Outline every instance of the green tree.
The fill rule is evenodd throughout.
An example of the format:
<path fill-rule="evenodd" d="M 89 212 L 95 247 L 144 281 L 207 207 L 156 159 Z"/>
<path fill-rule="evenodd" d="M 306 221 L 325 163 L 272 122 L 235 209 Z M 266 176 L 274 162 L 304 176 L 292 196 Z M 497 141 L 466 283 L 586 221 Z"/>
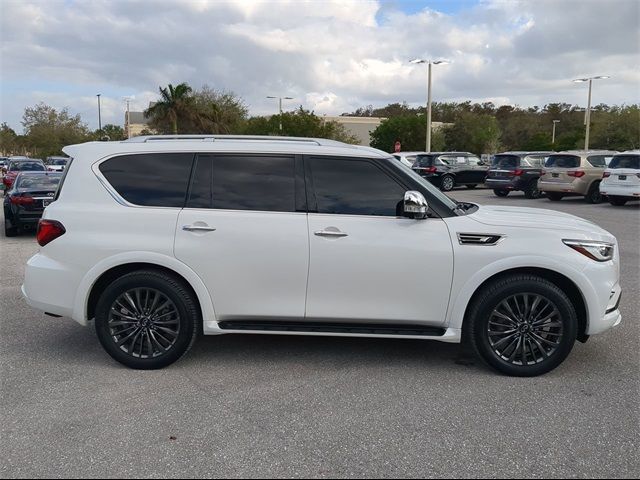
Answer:
<path fill-rule="evenodd" d="M 253 117 L 247 120 L 241 133 L 251 135 L 277 135 L 320 138 L 332 139 L 355 144 L 359 141 L 347 132 L 344 126 L 334 121 L 326 121 L 312 112 L 299 107 L 296 111 L 282 113 L 282 133 L 279 129 L 280 119 L 280 115 L 275 115 L 268 117 Z"/>
<path fill-rule="evenodd" d="M 5 121 L 0 126 L 0 152 L 4 155 L 10 155 L 16 153 L 18 153 L 20 149 L 19 144 L 19 138 L 13 129 L 11 129 Z"/>
<path fill-rule="evenodd" d="M 59 154 L 64 146 L 77 143 L 81 143 L 90 139 L 90 133 L 87 126 L 81 120 L 80 115 L 71 116 L 66 108 L 59 111 L 43 103 L 39 103 L 35 106 L 26 108 L 23 117 L 22 123 L 25 133 L 25 146 L 31 151 L 32 155 L 43 157 Z"/>
<path fill-rule="evenodd" d="M 393 152 L 395 142 L 400 141 L 402 150 L 406 151 L 419 150 L 421 151 L 425 149 L 426 141 L 426 117 L 415 115 L 392 117 L 385 120 L 371 133 L 371 146 L 387 152 Z"/>
<path fill-rule="evenodd" d="M 485 153 L 494 153 L 498 151 L 500 147 L 500 130 L 496 118 L 489 114 L 482 114 L 467 112 L 461 114 L 459 118 L 454 125 L 445 130 L 446 149 L 451 150 L 469 151 L 479 155 Z"/>
<path fill-rule="evenodd" d="M 126 138 L 124 130 L 122 127 L 112 124 L 108 124 L 103 126 L 102 130 L 96 130 L 94 135 L 97 140 L 101 140 L 107 138 L 111 141 L 116 141 L 123 140 Z"/>
<path fill-rule="evenodd" d="M 196 133 L 228 134 L 240 131 L 246 118 L 249 110 L 243 100 L 232 92 L 224 91 L 218 91 L 205 85 L 202 89 L 194 93 L 195 114 L 192 119 L 193 126 L 192 131 Z"/>
<path fill-rule="evenodd" d="M 188 123 L 194 119 L 195 115 L 194 98 L 192 94 L 192 88 L 186 83 L 182 83 L 174 87 L 171 83 L 167 88 L 159 87 L 160 96 L 160 100 L 145 110 L 145 116 L 151 118 L 151 126 L 156 130 L 163 133 L 168 133 L 179 134 L 179 125 L 181 126 L 184 119 Z"/>

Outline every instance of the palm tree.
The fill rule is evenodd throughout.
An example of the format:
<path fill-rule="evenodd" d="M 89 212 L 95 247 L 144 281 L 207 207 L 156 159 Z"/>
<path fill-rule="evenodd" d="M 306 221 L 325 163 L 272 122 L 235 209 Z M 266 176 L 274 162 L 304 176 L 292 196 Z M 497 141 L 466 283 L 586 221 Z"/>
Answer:
<path fill-rule="evenodd" d="M 146 117 L 151 117 L 156 121 L 171 121 L 173 135 L 178 133 L 178 118 L 188 118 L 192 117 L 194 113 L 192 107 L 192 88 L 186 83 L 181 83 L 175 87 L 170 83 L 167 88 L 159 87 L 161 99 L 153 105 L 148 108 L 144 113 Z"/>

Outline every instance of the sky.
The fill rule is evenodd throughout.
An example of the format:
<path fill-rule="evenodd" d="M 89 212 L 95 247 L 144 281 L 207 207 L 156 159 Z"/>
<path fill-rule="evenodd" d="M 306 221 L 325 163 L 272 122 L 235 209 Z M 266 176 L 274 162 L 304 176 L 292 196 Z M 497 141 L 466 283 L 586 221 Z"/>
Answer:
<path fill-rule="evenodd" d="M 157 97 L 158 87 L 186 82 L 196 89 L 205 85 L 241 95 L 253 115 L 274 113 L 278 104 L 266 96 L 289 96 L 295 99 L 284 103 L 285 110 L 301 105 L 321 115 L 339 115 L 367 105 L 379 106 L 404 101 L 415 107 L 426 103 L 427 67 L 408 63 L 412 58 L 451 60 L 450 64 L 433 66 L 433 101 L 471 101 L 532 106 L 561 101 L 586 106 L 587 85 L 572 83 L 572 79 L 597 75 L 611 75 L 610 79 L 594 81 L 593 103 L 640 104 L 640 0 L 289 0 L 267 1 L 256 0 L 220 1 L 194 0 L 0 0 L 0 120 L 20 132 L 24 108 L 41 102 L 79 114 L 92 130 L 98 127 L 97 93 L 101 94 L 102 123 L 124 124 L 125 97 L 131 98 L 131 109 L 141 111 Z"/>

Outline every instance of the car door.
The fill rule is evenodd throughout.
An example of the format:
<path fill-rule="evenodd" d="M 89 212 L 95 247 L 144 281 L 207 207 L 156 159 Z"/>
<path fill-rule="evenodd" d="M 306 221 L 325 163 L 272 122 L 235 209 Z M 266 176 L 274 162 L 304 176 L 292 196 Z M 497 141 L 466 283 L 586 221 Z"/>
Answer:
<path fill-rule="evenodd" d="M 486 166 L 481 162 L 480 158 L 474 155 L 470 155 L 466 157 L 468 168 L 470 181 L 469 179 L 468 182 L 474 184 L 480 184 L 484 183 L 488 170 L 488 166 Z"/>
<path fill-rule="evenodd" d="M 308 185 L 310 257 L 306 313 L 307 320 L 418 323 L 440 326 L 445 320 L 452 278 L 453 256 L 451 241 L 445 223 L 438 217 L 416 220 L 399 216 L 406 187 L 377 161 L 363 158 L 326 157 L 316 156 L 305 158 Z"/>
<path fill-rule="evenodd" d="M 202 278 L 212 297 L 218 321 L 232 319 L 303 318 L 304 312 L 309 256 L 308 233 L 301 160 L 292 155 L 225 154 L 201 154 L 197 156 L 186 206 L 179 215 L 175 238 L 175 256 L 188 265 Z"/>

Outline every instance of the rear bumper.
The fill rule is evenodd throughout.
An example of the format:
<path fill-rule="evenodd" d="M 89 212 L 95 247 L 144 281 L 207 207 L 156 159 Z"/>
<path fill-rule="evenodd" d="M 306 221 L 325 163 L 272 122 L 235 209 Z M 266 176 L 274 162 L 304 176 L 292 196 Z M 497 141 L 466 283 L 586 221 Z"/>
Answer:
<path fill-rule="evenodd" d="M 576 181 L 567 183 L 563 182 L 554 182 L 539 180 L 538 183 L 538 187 L 540 191 L 549 192 L 568 193 L 566 194 L 585 195 L 587 192 L 587 185 L 582 182 L 578 182 Z"/>
<path fill-rule="evenodd" d="M 640 186 L 635 185 L 633 186 L 628 186 L 611 184 L 601 183 L 600 186 L 600 192 L 604 195 L 618 196 L 622 197 L 635 198 L 640 199 Z"/>
<path fill-rule="evenodd" d="M 519 188 L 518 182 L 512 179 L 507 178 L 503 179 L 495 178 L 487 178 L 484 183 L 486 187 L 493 189 L 518 190 Z"/>

